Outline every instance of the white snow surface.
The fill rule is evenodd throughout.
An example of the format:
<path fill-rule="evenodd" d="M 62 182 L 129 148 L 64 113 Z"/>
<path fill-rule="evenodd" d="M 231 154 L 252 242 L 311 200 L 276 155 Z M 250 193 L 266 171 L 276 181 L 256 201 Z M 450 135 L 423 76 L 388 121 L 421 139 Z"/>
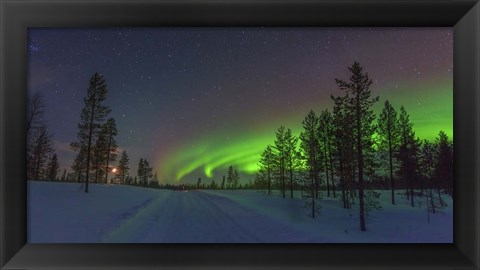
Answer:
<path fill-rule="evenodd" d="M 250 190 L 218 190 L 176 191 L 117 185 L 106 185 L 90 184 L 90 193 L 85 193 L 79 183 L 67 183 L 28 181 L 28 243 L 230 243 L 453 243 L 453 202 L 449 196 L 442 196 L 449 206 L 439 213 L 431 214 L 429 223 L 424 201 L 413 209 L 401 191 L 396 192 L 397 205 L 391 205 L 390 191 L 382 191 L 380 199 L 383 209 L 371 212 L 366 222 L 367 232 L 360 232 L 357 206 L 349 210 L 343 209 L 337 192 L 337 198 L 326 197 L 325 191 L 320 201 L 321 209 L 320 213 L 314 220 L 309 216 L 310 210 L 305 207 L 297 192 L 294 199 L 282 198 L 277 194 L 268 196 L 262 192 Z"/>

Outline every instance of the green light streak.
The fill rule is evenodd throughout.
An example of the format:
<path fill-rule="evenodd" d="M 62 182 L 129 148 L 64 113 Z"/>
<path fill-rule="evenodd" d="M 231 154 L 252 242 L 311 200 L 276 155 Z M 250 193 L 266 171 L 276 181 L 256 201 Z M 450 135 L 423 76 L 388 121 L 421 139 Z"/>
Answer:
<path fill-rule="evenodd" d="M 410 119 L 413 124 L 413 128 L 417 137 L 431 141 L 434 141 L 437 136 L 439 131 L 443 130 L 451 140 L 453 137 L 453 80 L 450 78 L 432 82 L 401 85 L 402 86 L 383 89 L 380 95 L 380 101 L 375 105 L 374 110 L 377 115 L 381 112 L 385 100 L 389 100 L 397 111 L 398 113 L 402 104 L 410 116 Z"/>

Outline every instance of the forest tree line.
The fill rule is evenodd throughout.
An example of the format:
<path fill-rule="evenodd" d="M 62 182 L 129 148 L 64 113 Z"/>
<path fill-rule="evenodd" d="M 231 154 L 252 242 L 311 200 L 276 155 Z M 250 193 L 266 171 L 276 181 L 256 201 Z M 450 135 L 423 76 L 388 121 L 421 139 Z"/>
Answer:
<path fill-rule="evenodd" d="M 326 109 L 317 114 L 312 109 L 302 122 L 303 131 L 297 136 L 293 135 L 292 130 L 281 125 L 275 132 L 275 139 L 271 145 L 267 145 L 260 157 L 259 170 L 254 182 L 255 188 L 264 190 L 269 196 L 273 190 L 279 190 L 282 197 L 294 198 L 294 190 L 300 190 L 313 219 L 319 212 L 319 190 L 325 190 L 327 196 L 340 197 L 343 207 L 348 209 L 358 204 L 361 230 L 366 231 L 365 220 L 366 211 L 381 207 L 378 202 L 379 194 L 373 189 L 381 189 L 388 185 L 391 190 L 391 203 L 395 205 L 395 189 L 406 189 L 406 196 L 414 208 L 416 196 L 427 196 L 429 211 L 444 207 L 445 203 L 442 199 L 442 194 L 447 194 L 453 197 L 453 145 L 444 131 L 439 131 L 435 143 L 420 139 L 415 134 L 412 123 L 406 110 L 402 105 L 398 112 L 387 99 L 379 116 L 375 116 L 372 106 L 379 101 L 379 97 L 373 97 L 370 88 L 372 80 L 359 63 L 355 62 L 348 70 L 352 73 L 348 80 L 334 79 L 337 85 L 344 95 L 330 96 L 334 104 L 332 111 Z"/>
<path fill-rule="evenodd" d="M 104 104 L 107 94 L 107 87 L 103 75 L 96 73 L 89 79 L 89 84 L 78 124 L 77 139 L 70 144 L 70 148 L 77 154 L 69 173 L 65 168 L 59 176 L 59 164 L 57 156 L 54 150 L 53 134 L 49 133 L 44 118 L 44 106 L 41 93 L 37 92 L 27 102 L 26 132 L 27 136 L 27 179 L 36 180 L 64 181 L 85 183 L 85 192 L 88 192 L 88 183 L 113 183 L 149 185 L 155 178 L 151 175 L 152 169 L 146 159 L 140 159 L 138 167 L 138 175 L 134 178 L 128 175 L 129 165 L 129 158 L 126 152 L 122 150 L 118 166 L 113 166 L 117 158 L 118 147 L 116 139 L 118 132 L 114 117 L 107 118 L 112 110 Z M 109 179 L 109 173 L 114 173 L 113 177 Z"/>

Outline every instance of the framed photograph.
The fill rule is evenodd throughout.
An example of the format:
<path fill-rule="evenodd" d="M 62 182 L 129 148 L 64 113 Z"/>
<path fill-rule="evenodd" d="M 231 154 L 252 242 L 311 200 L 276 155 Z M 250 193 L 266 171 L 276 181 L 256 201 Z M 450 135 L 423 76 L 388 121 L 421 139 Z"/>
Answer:
<path fill-rule="evenodd" d="M 2 2 L 1 55 L 1 232 L 1 269 L 46 268 L 133 268 L 446 268 L 479 269 L 479 249 L 479 79 L 479 45 L 480 5 L 475 1 L 453 2 L 349 2 L 153 1 L 68 1 Z"/>

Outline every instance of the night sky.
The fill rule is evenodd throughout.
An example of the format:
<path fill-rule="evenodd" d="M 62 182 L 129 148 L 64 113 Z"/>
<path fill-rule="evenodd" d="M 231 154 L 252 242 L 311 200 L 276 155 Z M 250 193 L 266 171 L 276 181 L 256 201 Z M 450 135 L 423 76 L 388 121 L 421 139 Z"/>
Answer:
<path fill-rule="evenodd" d="M 90 78 L 95 71 L 103 74 L 108 88 L 106 103 L 112 110 L 110 116 L 115 118 L 119 134 L 116 139 L 121 150 L 126 150 L 130 158 L 130 174 L 135 176 L 139 159 L 146 158 L 154 168 L 161 182 L 194 181 L 199 177 L 213 177 L 218 184 L 230 164 L 237 168 L 244 176 L 256 172 L 259 155 L 267 145 L 273 142 L 275 130 L 281 125 L 291 128 L 298 137 L 301 130 L 301 122 L 311 108 L 317 112 L 333 106 L 330 95 L 343 95 L 334 82 L 334 78 L 349 79 L 347 67 L 358 60 L 373 80 L 372 93 L 381 97 L 374 110 L 380 111 L 387 98 L 397 110 L 404 105 L 413 123 L 416 135 L 423 139 L 433 140 L 441 129 L 452 139 L 453 134 L 453 28 L 103 28 L 82 29 L 30 28 L 28 33 L 29 69 L 28 91 L 30 95 L 41 90 L 46 105 L 45 120 L 53 136 L 62 171 L 69 170 L 76 154 L 69 149 L 69 144 L 76 139 L 77 126 Z"/>

